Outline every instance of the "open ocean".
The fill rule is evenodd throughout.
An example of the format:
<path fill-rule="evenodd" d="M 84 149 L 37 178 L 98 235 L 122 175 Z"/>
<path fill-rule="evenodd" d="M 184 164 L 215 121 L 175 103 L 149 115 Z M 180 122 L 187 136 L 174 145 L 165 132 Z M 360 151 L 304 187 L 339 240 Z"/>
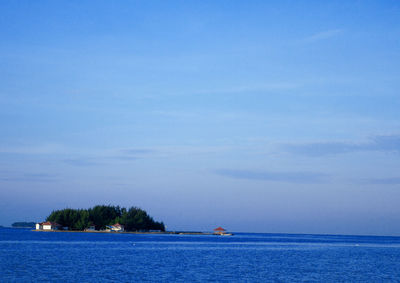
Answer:
<path fill-rule="evenodd" d="M 26 229 L 0 228 L 0 282 L 136 282 L 202 282 L 206 281 L 225 282 L 400 282 L 400 237 L 350 236 L 326 235 L 237 233 L 233 236 L 153 235 L 105 233 L 70 233 L 36 232 Z"/>

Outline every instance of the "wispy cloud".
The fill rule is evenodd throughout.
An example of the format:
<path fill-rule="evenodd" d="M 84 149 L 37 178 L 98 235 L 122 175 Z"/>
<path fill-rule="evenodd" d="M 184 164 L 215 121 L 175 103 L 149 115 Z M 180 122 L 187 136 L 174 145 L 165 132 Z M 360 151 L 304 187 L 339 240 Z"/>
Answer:
<path fill-rule="evenodd" d="M 23 174 L 15 173 L 2 173 L 0 176 L 0 181 L 5 182 L 52 182 L 57 181 L 57 176 L 51 174 L 41 173 L 21 173 Z"/>
<path fill-rule="evenodd" d="M 258 180 L 267 181 L 277 182 L 298 183 L 318 183 L 325 182 L 326 175 L 321 173 L 311 172 L 278 172 L 262 171 L 244 170 L 224 169 L 214 170 L 216 174 L 227 177 L 238 179 Z"/>
<path fill-rule="evenodd" d="M 363 180 L 365 181 L 363 183 L 375 185 L 400 185 L 400 177 L 395 177 L 393 178 L 379 178 Z"/>
<path fill-rule="evenodd" d="M 0 153 L 17 154 L 42 155 L 45 154 L 57 154 L 65 152 L 66 150 L 65 146 L 58 144 L 39 144 L 41 145 L 22 146 L 4 147 L 0 147 Z"/>
<path fill-rule="evenodd" d="M 118 151 L 118 153 L 113 156 L 113 158 L 127 161 L 141 159 L 147 157 L 152 156 L 157 153 L 157 151 L 153 149 L 143 148 L 132 148 L 128 149 L 122 149 Z"/>
<path fill-rule="evenodd" d="M 233 149 L 233 147 L 224 145 L 222 146 L 216 146 L 194 145 L 178 145 L 174 146 L 158 146 L 153 148 L 131 149 L 120 149 L 113 155 L 109 157 L 122 160 L 134 160 L 148 158 L 174 158 L 179 156 L 196 155 L 206 155 L 215 154 L 228 151 Z"/>
<path fill-rule="evenodd" d="M 290 81 L 285 82 L 275 82 L 260 84 L 239 85 L 235 85 L 231 87 L 221 88 L 201 89 L 193 93 L 200 94 L 214 94 L 219 93 L 217 94 L 230 93 L 243 93 L 263 91 L 273 91 L 286 90 L 295 89 L 300 87 L 304 85 L 304 82 Z"/>
<path fill-rule="evenodd" d="M 136 149 L 125 149 L 121 150 L 121 153 L 129 155 L 143 155 L 152 154 L 156 152 L 156 150 L 152 149 L 138 149 L 134 148 Z"/>
<path fill-rule="evenodd" d="M 64 162 L 65 163 L 69 165 L 81 167 L 85 167 L 97 165 L 100 163 L 96 161 L 95 162 L 93 158 L 69 158 L 63 160 Z"/>
<path fill-rule="evenodd" d="M 336 36 L 343 32 L 341 29 L 333 29 L 329 30 L 321 31 L 306 37 L 302 40 L 302 42 L 307 43 L 311 43 L 316 42 L 322 40 L 328 39 Z"/>
<path fill-rule="evenodd" d="M 186 111 L 168 110 L 170 111 L 163 110 L 159 110 L 157 111 L 153 111 L 154 114 L 157 115 L 165 117 L 173 118 L 186 119 L 193 119 L 201 117 L 201 114 L 191 111 Z"/>
<path fill-rule="evenodd" d="M 335 154 L 343 154 L 352 152 L 367 151 L 397 152 L 398 154 L 400 151 L 400 135 L 388 135 L 386 136 L 376 136 L 372 138 L 368 141 L 363 143 L 347 142 L 321 142 L 298 144 L 287 144 L 280 146 L 286 151 L 292 153 L 305 155 L 310 156 L 319 156 Z"/>

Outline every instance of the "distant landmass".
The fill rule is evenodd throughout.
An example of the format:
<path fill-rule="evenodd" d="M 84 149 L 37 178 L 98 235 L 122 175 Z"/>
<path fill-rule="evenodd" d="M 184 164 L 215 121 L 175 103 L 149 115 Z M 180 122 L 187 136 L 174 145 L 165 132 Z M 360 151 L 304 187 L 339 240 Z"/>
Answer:
<path fill-rule="evenodd" d="M 165 226 L 163 222 L 157 222 L 143 210 L 136 207 L 132 207 L 128 209 L 119 206 L 101 205 L 97 205 L 92 208 L 86 209 L 72 209 L 68 208 L 54 211 L 45 219 L 49 222 L 54 222 L 70 230 L 82 231 L 87 229 L 102 230 L 106 229 L 111 225 L 119 224 L 124 226 L 124 231 L 151 231 L 149 230 L 165 231 Z"/>
<path fill-rule="evenodd" d="M 35 228 L 35 222 L 14 222 L 12 225 L 13 228 Z"/>

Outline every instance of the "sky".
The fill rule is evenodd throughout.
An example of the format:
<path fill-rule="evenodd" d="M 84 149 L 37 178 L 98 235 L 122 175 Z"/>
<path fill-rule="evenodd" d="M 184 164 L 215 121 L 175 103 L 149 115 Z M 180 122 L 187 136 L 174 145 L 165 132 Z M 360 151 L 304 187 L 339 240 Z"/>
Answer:
<path fill-rule="evenodd" d="M 87 208 L 99 204 L 142 207 L 157 220 L 165 222 L 168 230 L 209 231 L 218 226 L 238 232 L 400 235 L 400 1 L 100 1 L 6 1 L 0 3 L 0 225 L 8 226 L 15 221 L 43 221 L 54 209 Z"/>

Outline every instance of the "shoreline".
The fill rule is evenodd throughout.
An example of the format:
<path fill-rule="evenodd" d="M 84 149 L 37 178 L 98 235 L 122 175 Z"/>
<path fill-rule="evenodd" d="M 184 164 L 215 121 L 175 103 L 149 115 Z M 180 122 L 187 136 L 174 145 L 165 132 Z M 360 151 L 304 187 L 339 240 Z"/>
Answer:
<path fill-rule="evenodd" d="M 97 233 L 118 234 L 155 234 L 176 235 L 215 235 L 220 236 L 220 234 L 216 234 L 207 232 L 200 232 L 180 231 L 176 231 L 156 232 L 141 232 L 137 231 L 127 232 L 121 232 L 101 231 L 83 231 L 63 230 L 41 230 L 33 229 L 30 231 L 39 232 L 56 232 L 77 233 Z M 225 234 L 228 235 L 234 235 L 232 234 Z"/>

